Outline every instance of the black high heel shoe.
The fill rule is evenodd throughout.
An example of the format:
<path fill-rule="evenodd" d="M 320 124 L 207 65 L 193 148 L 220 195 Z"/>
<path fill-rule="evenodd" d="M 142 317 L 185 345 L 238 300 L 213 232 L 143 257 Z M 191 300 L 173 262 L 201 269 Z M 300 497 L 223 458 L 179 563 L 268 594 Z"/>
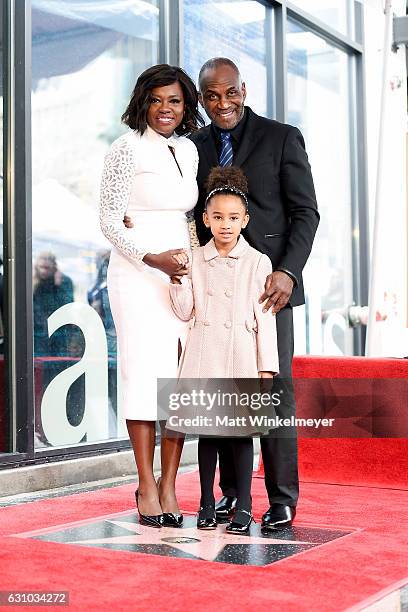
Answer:
<path fill-rule="evenodd" d="M 171 513 L 163 512 L 163 521 L 162 525 L 164 526 L 175 527 L 181 527 L 183 523 L 183 515 L 180 513 Z"/>
<path fill-rule="evenodd" d="M 183 523 L 183 516 L 181 513 L 167 512 L 163 512 L 163 526 L 174 527 L 181 527 Z M 158 488 L 158 490 L 160 485 L 161 477 L 159 477 L 156 483 Z"/>
<path fill-rule="evenodd" d="M 253 515 L 249 511 L 241 509 L 237 509 L 231 522 L 227 525 L 226 530 L 227 532 L 235 534 L 244 535 L 248 533 L 250 528 L 251 523 L 254 522 Z"/>
<path fill-rule="evenodd" d="M 138 504 L 139 490 L 136 490 L 135 494 L 136 502 L 137 507 L 139 516 L 139 524 L 156 528 L 161 528 L 163 525 L 163 514 L 157 515 L 145 515 L 140 513 Z"/>
<path fill-rule="evenodd" d="M 197 521 L 197 529 L 208 530 L 212 530 L 216 529 L 217 525 L 215 508 L 215 504 L 208 504 L 200 507 L 198 514 Z"/>

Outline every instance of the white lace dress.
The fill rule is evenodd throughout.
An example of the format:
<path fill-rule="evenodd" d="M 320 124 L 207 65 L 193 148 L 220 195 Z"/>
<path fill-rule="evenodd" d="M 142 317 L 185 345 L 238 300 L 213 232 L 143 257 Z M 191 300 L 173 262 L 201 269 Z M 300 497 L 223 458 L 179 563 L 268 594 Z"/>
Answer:
<path fill-rule="evenodd" d="M 196 179 L 198 155 L 195 145 L 187 138 L 174 136 L 166 139 L 148 127 L 143 136 L 134 131 L 129 131 L 114 142 L 106 154 L 101 189 L 100 223 L 103 233 L 113 245 L 107 276 L 110 305 L 117 333 L 122 385 L 123 412 L 126 419 L 141 420 L 157 420 L 157 378 L 176 378 L 178 361 L 178 339 L 184 343 L 187 332 L 187 324 L 179 320 L 173 312 L 169 295 L 169 278 L 161 272 L 146 265 L 142 260 L 146 253 L 157 253 L 176 248 L 190 248 L 190 241 L 186 213 L 195 206 L 198 195 Z M 132 229 L 126 229 L 122 222 L 125 213 L 131 217 L 134 225 Z M 177 162 L 168 146 L 173 148 Z"/>

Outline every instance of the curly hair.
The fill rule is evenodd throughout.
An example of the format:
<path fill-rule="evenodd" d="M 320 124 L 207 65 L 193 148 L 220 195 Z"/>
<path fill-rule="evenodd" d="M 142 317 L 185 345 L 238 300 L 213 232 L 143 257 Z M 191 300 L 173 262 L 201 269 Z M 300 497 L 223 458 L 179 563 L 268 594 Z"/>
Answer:
<path fill-rule="evenodd" d="M 193 81 L 181 68 L 168 65 L 169 64 L 160 64 L 151 67 L 144 71 L 138 78 L 129 103 L 121 118 L 123 123 L 143 135 L 147 127 L 147 113 L 150 105 L 151 93 L 154 88 L 170 85 L 176 82 L 180 84 L 183 92 L 185 108 L 185 113 L 183 121 L 175 130 L 176 134 L 181 136 L 194 132 L 200 127 L 204 125 L 204 121 L 198 109 L 198 95 L 196 87 Z"/>
<path fill-rule="evenodd" d="M 248 193 L 248 183 L 247 178 L 244 173 L 240 168 L 232 166 L 226 167 L 217 166 L 217 167 L 212 168 L 205 183 L 205 187 L 208 193 L 215 189 L 226 187 L 234 188 L 246 194 Z"/>
<path fill-rule="evenodd" d="M 247 195 L 248 193 L 248 181 L 243 171 L 237 167 L 221 167 L 219 166 L 212 169 L 205 183 L 205 187 L 207 191 L 207 196 L 204 205 L 204 210 L 206 211 L 212 197 L 218 193 L 229 193 L 241 197 L 243 203 L 247 212 L 248 212 L 249 204 Z"/>

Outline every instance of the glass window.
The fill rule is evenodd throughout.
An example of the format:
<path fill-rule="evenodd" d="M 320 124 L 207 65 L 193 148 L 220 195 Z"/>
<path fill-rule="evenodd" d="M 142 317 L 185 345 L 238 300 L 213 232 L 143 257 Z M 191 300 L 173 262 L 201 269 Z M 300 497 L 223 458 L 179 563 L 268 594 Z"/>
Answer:
<path fill-rule="evenodd" d="M 292 4 L 297 6 L 305 12 L 309 13 L 331 27 L 346 35 L 352 35 L 351 6 L 354 0 L 291 0 Z"/>
<path fill-rule="evenodd" d="M 159 33 L 159 1 L 114 2 L 89 0 L 32 0 L 32 56 L 33 283 L 35 379 L 36 447 L 61 446 L 105 440 L 126 436 L 117 400 L 116 339 L 106 288 L 106 272 L 110 248 L 100 232 L 98 219 L 99 189 L 104 155 L 111 142 L 125 130 L 120 121 L 138 75 L 148 66 L 158 63 Z"/>
<path fill-rule="evenodd" d="M 303 330 L 306 340 L 305 349 L 314 354 L 352 354 L 352 332 L 347 326 L 347 308 L 352 302 L 352 253 L 349 108 L 348 56 L 322 39 L 307 31 L 293 21 L 289 21 L 287 33 L 288 75 L 288 122 L 299 127 L 304 136 L 313 173 L 321 219 L 313 249 L 304 273 L 307 296 L 306 311 L 307 328 Z"/>
<path fill-rule="evenodd" d="M 5 376 L 4 349 L 4 287 L 3 256 L 3 211 L 5 203 L 3 199 L 3 182 L 4 170 L 3 147 L 3 93 L 5 89 L 5 78 L 4 64 L 6 55 L 3 50 L 3 41 L 0 39 L 0 144 L 0 170 L 1 174 L 0 181 L 0 259 L 0 453 L 8 451 L 9 421 L 6 411 Z M 3 25 L 3 3 L 0 4 L 0 24 Z M 3 39 L 3 27 L 1 27 L 0 34 L 0 38 Z"/>
<path fill-rule="evenodd" d="M 267 103 L 266 44 L 267 36 L 265 26 L 265 7 L 258 2 L 237 0 L 223 2 L 184 0 L 183 4 L 184 26 L 184 67 L 191 77 L 196 81 L 200 68 L 204 62 L 214 56 L 224 56 L 229 58 L 237 64 L 247 87 L 248 94 L 246 103 L 256 112 L 263 115 L 267 115 Z"/>

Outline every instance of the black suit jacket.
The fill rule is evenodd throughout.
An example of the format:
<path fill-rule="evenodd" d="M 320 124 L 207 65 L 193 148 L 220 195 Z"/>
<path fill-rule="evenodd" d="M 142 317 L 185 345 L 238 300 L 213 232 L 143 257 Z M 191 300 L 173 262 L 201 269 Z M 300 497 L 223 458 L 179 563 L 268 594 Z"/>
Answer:
<path fill-rule="evenodd" d="M 286 270 L 293 274 L 297 280 L 289 302 L 293 306 L 304 304 L 304 293 L 302 277 L 302 271 L 310 253 L 314 237 L 319 221 L 314 185 L 302 135 L 296 127 L 258 116 L 247 106 L 248 117 L 238 150 L 234 156 L 233 165 L 241 167 L 247 177 L 249 185 L 249 207 L 250 221 L 243 234 L 251 246 L 268 255 L 272 262 L 273 268 Z M 199 154 L 198 182 L 199 190 L 199 198 L 194 211 L 198 237 L 202 245 L 209 241 L 211 236 L 202 219 L 206 194 L 204 183 L 212 167 L 219 165 L 215 140 L 210 126 L 206 126 L 190 136 L 197 147 Z"/>

